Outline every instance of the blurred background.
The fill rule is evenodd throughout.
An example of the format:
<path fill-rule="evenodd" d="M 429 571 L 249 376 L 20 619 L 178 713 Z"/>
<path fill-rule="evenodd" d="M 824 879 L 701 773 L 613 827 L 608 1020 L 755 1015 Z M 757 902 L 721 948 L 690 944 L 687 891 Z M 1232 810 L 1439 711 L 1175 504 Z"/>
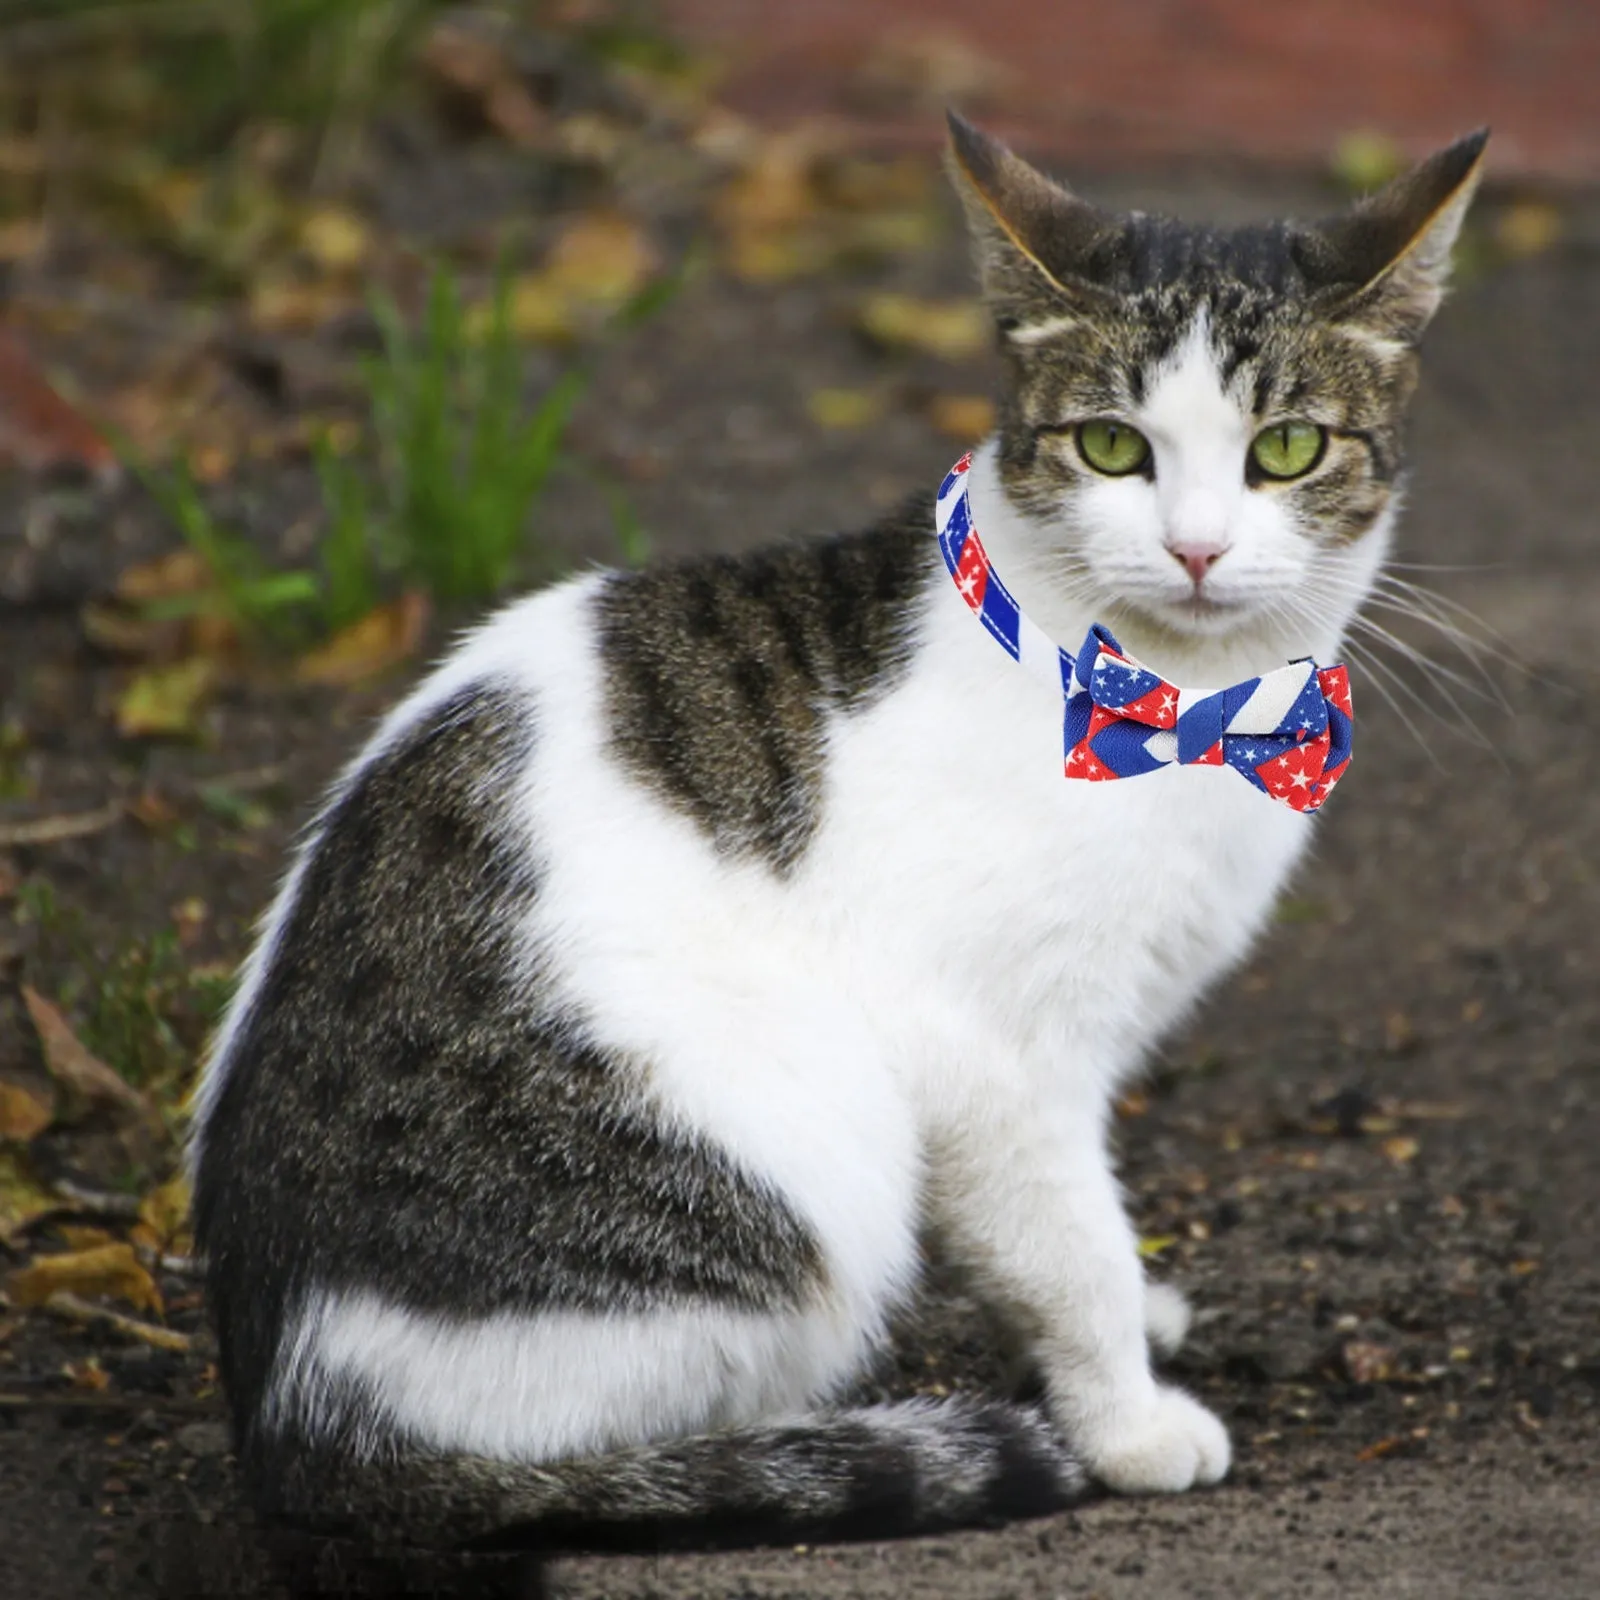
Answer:
<path fill-rule="evenodd" d="M 0 1429 L 0 1594 L 276 1593 L 238 1505 L 187 1227 L 181 1110 L 203 1043 L 301 818 L 364 731 L 464 624 L 508 592 L 595 561 L 630 562 L 857 526 L 938 478 L 993 422 L 991 336 L 938 159 L 952 104 L 1100 202 L 1225 221 L 1333 210 L 1464 131 L 1492 123 L 1487 172 L 1425 360 L 1400 561 L 1349 648 L 1361 718 L 1356 767 L 1322 826 L 1318 856 L 1255 959 L 1119 1109 L 1131 1203 L 1149 1261 L 1199 1293 L 1206 1319 L 1179 1373 L 1228 1417 L 1239 1454 L 1224 1539 L 1191 1544 L 1181 1507 L 1100 1504 L 1071 1522 L 1094 1565 L 1063 1591 L 1047 1535 L 1017 1530 L 927 1551 L 574 1568 L 573 1595 L 988 1594 L 1001 1568 L 1013 1593 L 1193 1598 L 1202 1594 L 1595 1595 L 1600 1079 L 1596 628 L 1599 624 L 1600 8 L 1593 0 L 1120 0 L 657 0 L 0 0 Z M 887 1386 L 931 1393 L 998 1382 L 991 1345 L 954 1289 L 894 1348 Z"/>

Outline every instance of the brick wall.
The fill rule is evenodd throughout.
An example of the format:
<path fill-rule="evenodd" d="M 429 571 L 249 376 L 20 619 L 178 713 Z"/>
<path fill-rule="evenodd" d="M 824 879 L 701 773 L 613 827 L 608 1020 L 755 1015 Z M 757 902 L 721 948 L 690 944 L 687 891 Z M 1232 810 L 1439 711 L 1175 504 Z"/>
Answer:
<path fill-rule="evenodd" d="M 1378 130 L 1415 153 L 1485 122 L 1493 124 L 1492 169 L 1588 184 L 1600 182 L 1600 0 L 1065 0 L 660 0 L 673 26 L 726 52 L 732 68 L 726 95 L 733 103 L 776 119 L 826 112 L 874 125 L 881 138 L 926 139 L 938 99 L 980 100 L 989 65 L 1008 80 L 983 109 L 990 124 L 1082 162 L 1113 166 L 1199 155 L 1298 165 L 1323 160 L 1337 140 L 1355 130 Z"/>

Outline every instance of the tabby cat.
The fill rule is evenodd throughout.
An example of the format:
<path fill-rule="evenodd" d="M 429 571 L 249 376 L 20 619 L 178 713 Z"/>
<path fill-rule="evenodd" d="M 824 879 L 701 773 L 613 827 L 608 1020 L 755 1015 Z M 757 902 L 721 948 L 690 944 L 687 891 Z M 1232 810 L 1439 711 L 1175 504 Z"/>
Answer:
<path fill-rule="evenodd" d="M 1315 825 L 1224 766 L 1171 764 L 1127 782 L 1079 783 L 1062 773 L 1062 692 L 1018 670 L 950 580 L 927 495 L 868 531 L 634 571 L 591 571 L 512 605 L 475 631 L 390 715 L 326 798 L 267 917 L 197 1094 L 193 1157 L 199 1235 L 242 1467 L 270 1515 L 400 1540 L 607 1546 L 916 1532 L 1058 1507 L 1094 1481 L 1122 1492 L 1177 1492 L 1223 1478 L 1231 1453 L 1222 1422 L 1151 1368 L 1186 1332 L 1182 1297 L 1144 1278 L 1108 1152 L 1108 1107 L 1151 1049 L 1248 950 Z M 1389 548 L 1417 357 L 1480 166 L 1484 134 L 1461 140 L 1335 220 L 1216 229 L 1095 208 L 955 117 L 950 155 L 1006 370 L 996 433 L 972 454 L 964 510 L 1026 617 L 1068 648 L 1096 621 L 1172 685 L 1228 685 L 1305 657 L 1331 663 Z M 916 1292 L 926 1239 L 938 1238 L 1032 1357 L 1045 1403 L 933 1398 L 875 1407 L 841 1401 L 881 1347 L 888 1318 Z"/>

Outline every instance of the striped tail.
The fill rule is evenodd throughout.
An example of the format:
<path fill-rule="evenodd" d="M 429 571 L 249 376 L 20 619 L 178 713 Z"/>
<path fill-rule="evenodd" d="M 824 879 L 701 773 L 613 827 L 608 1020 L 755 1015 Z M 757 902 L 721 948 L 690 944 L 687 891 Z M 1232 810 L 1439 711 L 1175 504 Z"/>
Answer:
<path fill-rule="evenodd" d="M 383 1546 L 550 1553 L 630 1552 L 894 1538 L 1044 1515 L 1082 1496 L 1086 1475 L 1037 1412 L 1020 1406 L 953 1399 L 818 1413 L 772 1424 L 635 1447 L 591 1459 L 542 1466 L 463 1455 L 398 1454 L 366 1461 L 281 1441 L 255 1472 L 264 1513 L 277 1522 Z"/>

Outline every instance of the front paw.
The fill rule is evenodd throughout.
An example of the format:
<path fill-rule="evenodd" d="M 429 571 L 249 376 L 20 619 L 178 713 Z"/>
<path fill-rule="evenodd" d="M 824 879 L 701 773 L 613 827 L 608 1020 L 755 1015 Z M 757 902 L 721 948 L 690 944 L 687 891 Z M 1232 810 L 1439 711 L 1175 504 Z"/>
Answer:
<path fill-rule="evenodd" d="M 1084 1441 L 1084 1459 L 1091 1473 L 1108 1488 L 1121 1493 L 1172 1493 L 1218 1482 L 1228 1472 L 1232 1451 L 1227 1433 L 1219 1418 L 1187 1394 L 1175 1388 L 1158 1387 L 1151 1402 L 1105 1428 L 1100 1437 Z"/>

